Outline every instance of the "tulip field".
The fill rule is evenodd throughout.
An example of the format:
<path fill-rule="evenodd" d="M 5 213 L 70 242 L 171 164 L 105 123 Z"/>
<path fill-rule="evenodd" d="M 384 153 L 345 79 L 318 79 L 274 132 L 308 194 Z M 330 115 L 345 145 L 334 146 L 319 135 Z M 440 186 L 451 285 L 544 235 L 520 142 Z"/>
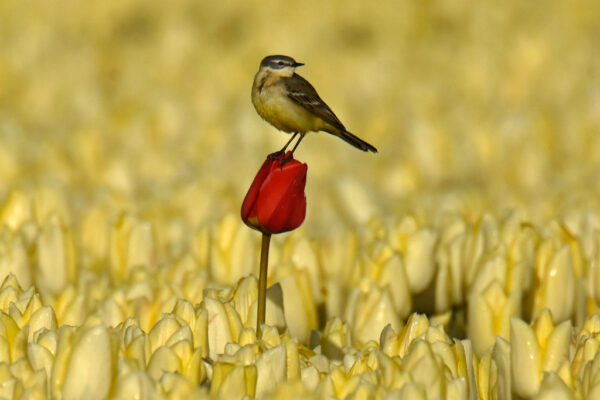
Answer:
<path fill-rule="evenodd" d="M 193 1 L 150 2 L 141 0 L 69 1 L 1 0 L 0 9 L 0 399 L 451 399 L 600 399 L 600 56 L 600 2 L 593 0 L 531 2 L 458 0 L 353 2 L 347 1 Z M 262 175 L 252 184 L 268 154 L 278 150 L 291 138 L 261 119 L 251 103 L 250 90 L 261 59 L 270 54 L 285 54 L 304 64 L 295 71 L 311 82 L 348 130 L 378 148 L 378 154 L 362 152 L 328 133 L 308 133 L 287 167 L 268 171 L 295 179 L 289 192 Z M 261 248 L 261 231 L 270 235 L 265 322 L 257 334 Z M 273 186 L 281 198 L 255 194 Z"/>

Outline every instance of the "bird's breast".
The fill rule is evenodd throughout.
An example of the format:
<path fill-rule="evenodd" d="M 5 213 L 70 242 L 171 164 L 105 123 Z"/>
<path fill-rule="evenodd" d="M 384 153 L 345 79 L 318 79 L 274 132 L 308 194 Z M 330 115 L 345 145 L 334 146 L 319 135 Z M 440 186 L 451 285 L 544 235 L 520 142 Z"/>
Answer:
<path fill-rule="evenodd" d="M 302 107 L 293 102 L 287 95 L 285 87 L 281 84 L 274 84 L 270 85 L 263 85 L 262 90 L 258 90 L 258 87 L 253 91 L 252 100 L 256 110 L 261 117 L 278 129 L 287 132 L 296 132 L 303 133 L 311 130 L 315 130 L 315 117 L 309 112 Z"/>

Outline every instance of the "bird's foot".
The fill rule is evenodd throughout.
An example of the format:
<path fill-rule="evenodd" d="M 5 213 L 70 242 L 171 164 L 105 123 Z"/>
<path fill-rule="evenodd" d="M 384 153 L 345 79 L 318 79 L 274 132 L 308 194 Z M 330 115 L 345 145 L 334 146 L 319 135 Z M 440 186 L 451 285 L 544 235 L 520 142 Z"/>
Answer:
<path fill-rule="evenodd" d="M 269 154 L 267 157 L 268 160 L 277 160 L 277 159 L 281 158 L 282 155 L 284 155 L 284 150 L 280 150 Z"/>
<path fill-rule="evenodd" d="M 281 160 L 280 168 L 283 168 L 284 164 L 286 164 L 288 162 L 293 159 L 293 152 L 289 152 L 289 154 L 282 159 Z"/>

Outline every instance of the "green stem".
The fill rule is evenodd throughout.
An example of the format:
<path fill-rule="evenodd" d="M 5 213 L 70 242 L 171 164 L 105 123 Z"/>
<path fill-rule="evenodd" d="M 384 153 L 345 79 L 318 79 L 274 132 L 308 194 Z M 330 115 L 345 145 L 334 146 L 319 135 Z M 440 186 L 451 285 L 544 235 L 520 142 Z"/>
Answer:
<path fill-rule="evenodd" d="M 261 250 L 260 267 L 259 277 L 258 298 L 257 327 L 257 337 L 259 340 L 262 336 L 261 326 L 265 323 L 266 303 L 266 293 L 268 266 L 269 245 L 271 237 L 271 233 L 263 233 L 262 238 Z"/>

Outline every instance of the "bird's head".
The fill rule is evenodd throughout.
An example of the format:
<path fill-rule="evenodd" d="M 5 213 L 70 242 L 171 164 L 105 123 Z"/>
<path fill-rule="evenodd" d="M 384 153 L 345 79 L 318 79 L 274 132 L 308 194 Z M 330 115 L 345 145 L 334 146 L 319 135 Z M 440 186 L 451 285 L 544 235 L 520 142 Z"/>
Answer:
<path fill-rule="evenodd" d="M 261 62 L 260 67 L 260 71 L 269 72 L 277 74 L 283 76 L 292 76 L 296 68 L 305 64 L 297 62 L 292 58 L 287 56 L 281 55 L 272 55 L 264 58 Z"/>

